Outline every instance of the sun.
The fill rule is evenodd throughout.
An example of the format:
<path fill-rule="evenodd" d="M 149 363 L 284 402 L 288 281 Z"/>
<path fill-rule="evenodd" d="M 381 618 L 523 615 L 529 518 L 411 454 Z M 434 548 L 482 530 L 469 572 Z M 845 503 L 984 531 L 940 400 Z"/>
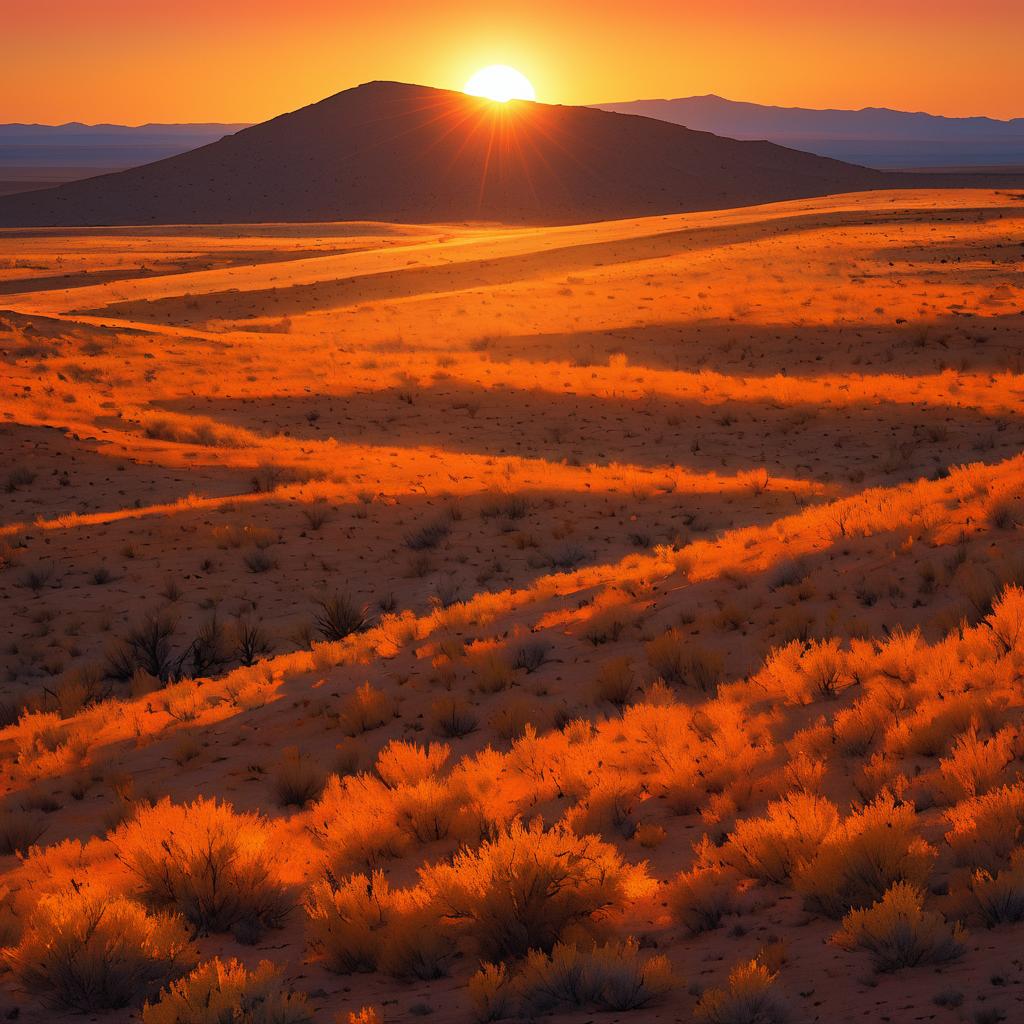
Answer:
<path fill-rule="evenodd" d="M 485 98 L 499 102 L 505 102 L 515 99 L 532 101 L 536 99 L 536 93 L 530 81 L 519 71 L 509 66 L 497 64 L 479 70 L 466 82 L 464 90 L 467 94 Z"/>

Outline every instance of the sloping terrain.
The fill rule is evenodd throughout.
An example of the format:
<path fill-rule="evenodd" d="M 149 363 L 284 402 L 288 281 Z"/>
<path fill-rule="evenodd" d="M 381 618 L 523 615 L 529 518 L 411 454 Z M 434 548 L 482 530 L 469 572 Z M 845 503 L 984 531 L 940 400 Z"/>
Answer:
<path fill-rule="evenodd" d="M 501 105 L 453 91 L 374 81 L 189 152 L 144 167 L 15 197 L 0 197 L 0 224 L 12 226 L 344 220 L 423 222 L 474 220 L 556 223 L 730 207 L 875 187 L 881 179 L 873 172 L 763 143 L 740 143 L 654 121 L 584 108 L 517 102 Z"/>
<path fill-rule="evenodd" d="M 464 1022 L 554 1014 L 567 1020 L 856 1022 L 1016 1020 L 1024 1003 L 1021 939 L 1024 715 L 1024 418 L 1024 198 L 1013 192 L 900 190 L 731 210 L 548 228 L 323 224 L 0 232 L 0 439 L 0 693 L 4 725 L 0 733 L 0 1016 L 136 1021 L 172 980 L 218 957 L 257 972 L 282 1021 Z M 216 964 L 145 1012 L 146 1024 L 179 1021 L 171 1001 L 199 997 Z"/>

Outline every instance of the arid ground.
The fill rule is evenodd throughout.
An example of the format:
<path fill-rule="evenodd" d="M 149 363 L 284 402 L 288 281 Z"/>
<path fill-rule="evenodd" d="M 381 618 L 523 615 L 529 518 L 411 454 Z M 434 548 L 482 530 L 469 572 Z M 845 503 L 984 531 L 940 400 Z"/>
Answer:
<path fill-rule="evenodd" d="M 39 1023 L 86 1009 L 105 1021 L 135 1020 L 171 981 L 215 957 L 278 967 L 270 987 L 297 992 L 279 1018 L 458 1022 L 557 1014 L 570 1021 L 855 1022 L 1024 1020 L 1024 639 L 1024 194 L 981 190 L 874 192 L 732 210 L 553 228 L 331 224 L 0 231 L 0 623 L 1 806 L 0 1013 Z M 114 992 L 81 986 L 73 955 L 117 934 L 130 979 Z"/>

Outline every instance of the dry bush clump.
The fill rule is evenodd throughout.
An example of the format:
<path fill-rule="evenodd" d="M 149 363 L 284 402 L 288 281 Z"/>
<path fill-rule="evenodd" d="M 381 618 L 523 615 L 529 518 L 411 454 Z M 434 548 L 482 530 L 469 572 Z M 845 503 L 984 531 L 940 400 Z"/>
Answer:
<path fill-rule="evenodd" d="M 1000 730 L 995 735 L 988 737 L 979 736 L 977 726 L 973 725 L 953 742 L 949 757 L 940 760 L 939 768 L 947 791 L 953 799 L 977 797 L 995 788 L 1004 780 L 1007 768 L 1015 760 L 1018 737 L 1016 728 L 1010 727 Z"/>
<path fill-rule="evenodd" d="M 722 853 L 730 865 L 752 877 L 769 882 L 784 882 L 812 858 L 839 823 L 838 811 L 835 805 L 825 798 L 805 793 L 795 793 L 768 805 L 765 817 L 738 821 Z"/>
<path fill-rule="evenodd" d="M 0 855 L 4 856 L 26 851 L 46 832 L 47 824 L 44 816 L 38 812 L 17 808 L 5 808 L 0 811 Z"/>
<path fill-rule="evenodd" d="M 392 889 L 382 872 L 376 871 L 370 876 L 357 874 L 340 883 L 330 879 L 317 882 L 304 894 L 303 905 L 307 918 L 307 934 L 310 945 L 328 969 L 340 974 L 378 970 L 395 977 L 428 980 L 445 975 L 453 949 L 437 912 L 421 889 Z"/>
<path fill-rule="evenodd" d="M 436 775 L 444 766 L 450 755 L 450 746 L 442 743 L 431 743 L 425 748 L 415 743 L 395 740 L 388 743 L 378 754 L 374 768 L 381 780 L 393 790 L 405 785 L 414 785 Z"/>
<path fill-rule="evenodd" d="M 979 797 L 961 802 L 945 813 L 951 827 L 944 838 L 952 850 L 956 864 L 993 872 L 1008 866 L 1024 832 L 1024 784 L 1017 783 L 987 793 Z"/>
<path fill-rule="evenodd" d="M 280 976 L 282 971 L 267 960 L 261 961 L 255 970 L 251 971 L 234 959 L 225 962 L 216 957 L 197 967 L 185 977 L 171 983 L 156 1003 L 147 1003 L 142 1014 L 143 1024 L 312 1024 L 313 1018 L 304 995 L 284 990 Z"/>
<path fill-rule="evenodd" d="M 262 928 L 279 926 L 290 909 L 286 890 L 277 879 L 269 824 L 256 814 L 236 814 L 228 804 L 200 798 L 188 805 L 174 805 L 166 797 L 154 806 L 142 808 L 110 838 L 119 858 L 138 879 L 141 896 L 154 907 L 174 907 L 200 930 L 215 933 L 239 927 L 257 935 Z"/>
<path fill-rule="evenodd" d="M 372 775 L 361 774 L 343 777 L 330 776 L 320 799 L 311 809 L 311 830 L 322 846 L 325 867 L 337 878 L 356 870 L 372 869 L 407 852 L 415 837 L 409 829 L 403 829 L 400 819 L 399 803 L 407 798 L 408 786 L 392 789 Z"/>
<path fill-rule="evenodd" d="M 690 935 L 695 935 L 718 928 L 723 917 L 736 908 L 736 889 L 738 878 L 734 871 L 727 868 L 698 866 L 690 871 L 679 874 L 669 883 L 666 894 L 668 906 L 673 919 Z"/>
<path fill-rule="evenodd" d="M 979 870 L 973 873 L 968 884 L 971 903 L 984 924 L 989 928 L 1002 924 L 1024 921 L 1024 858 L 1019 848 L 1010 867 L 994 874 L 985 870 Z"/>
<path fill-rule="evenodd" d="M 70 888 L 42 895 L 29 919 L 19 944 L 2 951 L 3 960 L 26 989 L 60 1008 L 90 1013 L 136 1005 L 159 991 L 160 987 L 186 973 L 196 962 L 196 953 L 181 917 L 162 913 L 150 916 L 141 906 L 125 898 L 89 888 Z"/>
<path fill-rule="evenodd" d="M 897 803 L 891 795 L 883 794 L 877 800 L 843 820 L 798 873 L 795 882 L 809 907 L 828 916 L 839 917 L 852 908 L 863 908 L 880 899 L 893 883 L 904 882 L 919 886 L 926 884 L 937 852 L 917 834 L 917 820 L 913 804 Z"/>
<path fill-rule="evenodd" d="M 588 948 L 562 943 L 556 944 L 550 954 L 532 950 L 517 971 L 513 972 L 504 964 L 485 963 L 471 980 L 469 985 L 477 1020 L 481 1022 L 499 1020 L 513 1016 L 533 1020 L 540 1014 L 584 1008 L 618 1012 L 645 1008 L 662 1000 L 676 985 L 668 959 L 660 955 L 641 958 L 636 940 L 614 941 Z"/>
<path fill-rule="evenodd" d="M 610 909 L 622 905 L 635 870 L 628 867 L 613 847 L 592 836 L 580 837 L 561 824 L 545 832 L 538 821 L 527 828 L 517 822 L 476 849 L 463 848 L 450 863 L 421 868 L 421 881 L 433 904 L 470 939 L 483 958 L 495 960 L 523 956 L 531 949 L 550 951 L 571 925 L 591 929 Z"/>
<path fill-rule="evenodd" d="M 326 775 L 316 762 L 310 757 L 304 754 L 296 747 L 288 747 L 283 751 L 281 760 L 275 770 L 273 781 L 277 802 L 282 806 L 294 806 L 303 807 L 311 800 L 317 798 L 322 791 L 326 781 Z"/>
<path fill-rule="evenodd" d="M 343 698 L 339 708 L 339 726 L 346 735 L 353 737 L 383 726 L 395 716 L 395 703 L 393 699 L 367 681 Z"/>
<path fill-rule="evenodd" d="M 736 966 L 730 973 L 726 987 L 709 990 L 702 995 L 694 1012 L 695 1019 L 706 1024 L 787 1024 L 792 1018 L 788 1005 L 782 996 L 774 989 L 775 976 L 763 963 L 753 960 Z"/>
<path fill-rule="evenodd" d="M 629 657 L 618 657 L 605 662 L 601 665 L 593 682 L 592 692 L 595 703 L 606 702 L 619 709 L 623 708 L 630 700 L 636 690 L 636 679 Z"/>
<path fill-rule="evenodd" d="M 368 626 L 367 612 L 365 608 L 356 604 L 348 595 L 337 593 L 319 602 L 315 621 L 316 627 L 325 640 L 332 642 L 340 641 L 352 634 L 363 630 Z"/>
<path fill-rule="evenodd" d="M 442 737 L 455 739 L 464 737 L 475 731 L 478 725 L 478 718 L 469 702 L 463 698 L 448 695 L 437 698 L 431 705 L 430 718 L 434 731 Z"/>
<path fill-rule="evenodd" d="M 723 676 L 723 661 L 720 655 L 703 647 L 695 641 L 685 638 L 678 630 L 670 629 L 645 645 L 648 663 L 655 674 L 666 682 L 693 688 L 703 692 L 710 690 Z"/>
<path fill-rule="evenodd" d="M 839 945 L 850 950 L 864 950 L 871 953 L 876 970 L 886 972 L 921 964 L 943 963 L 960 957 L 964 951 L 962 929 L 958 924 L 951 928 L 941 914 L 923 909 L 923 891 L 910 882 L 897 882 L 870 908 L 851 911 L 843 920 L 843 927 L 832 939 Z"/>
<path fill-rule="evenodd" d="M 579 835 L 597 834 L 610 841 L 632 838 L 636 829 L 635 810 L 639 797 L 637 785 L 626 778 L 612 774 L 593 785 L 581 802 L 567 812 L 562 820 Z"/>

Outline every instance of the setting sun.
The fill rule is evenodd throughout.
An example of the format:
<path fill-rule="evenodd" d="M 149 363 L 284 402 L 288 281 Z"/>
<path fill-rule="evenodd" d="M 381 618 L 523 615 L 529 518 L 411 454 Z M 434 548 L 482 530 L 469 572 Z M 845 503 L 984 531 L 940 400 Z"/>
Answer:
<path fill-rule="evenodd" d="M 513 99 L 536 100 L 536 92 L 529 80 L 519 71 L 506 65 L 491 65 L 478 71 L 470 77 L 463 89 L 467 94 L 486 98 L 499 102 L 506 102 Z"/>

